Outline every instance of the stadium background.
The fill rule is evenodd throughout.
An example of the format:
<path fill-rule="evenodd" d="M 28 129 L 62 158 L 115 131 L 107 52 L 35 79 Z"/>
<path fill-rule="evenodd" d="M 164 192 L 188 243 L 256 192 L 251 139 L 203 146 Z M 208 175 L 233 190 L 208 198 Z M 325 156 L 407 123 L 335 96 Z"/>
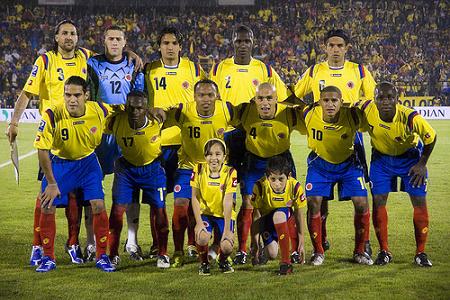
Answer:
<path fill-rule="evenodd" d="M 126 28 L 129 46 L 148 61 L 158 57 L 156 37 L 159 29 L 168 24 L 178 27 L 184 33 L 183 53 L 209 70 L 211 63 L 232 55 L 231 33 L 234 23 L 248 24 L 255 32 L 254 56 L 272 65 L 287 84 L 294 84 L 307 67 L 324 59 L 321 43 L 324 34 L 330 27 L 340 27 L 350 31 L 353 46 L 346 58 L 367 66 L 377 81 L 390 80 L 398 85 L 411 106 L 433 105 L 425 110 L 448 119 L 449 91 L 448 43 L 449 31 L 449 1 L 249 1 L 217 0 L 139 1 L 73 0 L 42 0 L 36 1 L 3 1 L 0 13 L 0 108 L 11 108 L 26 80 L 34 60 L 39 54 L 51 49 L 54 25 L 64 18 L 74 19 L 78 26 L 80 46 L 102 52 L 102 35 L 105 27 L 116 23 Z M 411 264 L 414 244 L 411 220 L 412 208 L 404 193 L 393 195 L 389 201 L 391 247 L 394 254 L 394 263 L 384 268 L 355 266 L 349 263 L 352 244 L 351 203 L 332 202 L 329 229 L 333 244 L 325 265 L 318 269 L 310 266 L 297 267 L 293 276 L 284 280 L 273 276 L 276 263 L 254 270 L 246 265 L 229 277 L 213 273 L 209 280 L 199 279 L 196 273 L 197 264 L 191 264 L 180 270 L 170 270 L 162 274 L 153 266 L 154 260 L 138 264 L 125 260 L 118 274 L 100 274 L 90 265 L 79 267 L 70 265 L 62 247 L 66 234 L 66 222 L 62 212 L 58 211 L 58 228 L 56 246 L 59 269 L 48 276 L 38 276 L 26 265 L 31 238 L 33 203 L 38 186 L 35 177 L 37 158 L 32 153 L 32 142 L 35 132 L 36 124 L 22 124 L 18 141 L 21 155 L 32 154 L 21 161 L 21 185 L 16 187 L 11 165 L 6 164 L 10 155 L 7 140 L 2 134 L 0 143 L 0 298 L 73 298 L 77 297 L 110 298 L 217 298 L 226 295 L 230 298 L 338 298 L 450 298 L 450 268 L 447 245 L 450 239 L 448 174 L 450 137 L 450 120 L 432 120 L 432 124 L 438 132 L 438 142 L 428 166 L 431 174 L 429 197 L 430 201 L 431 231 L 427 248 L 435 267 L 429 270 L 418 269 Z M 294 135 L 292 146 L 300 181 L 304 182 L 306 170 L 305 159 L 307 152 L 304 137 Z M 149 248 L 148 209 L 143 206 L 140 236 L 144 250 Z M 110 205 L 111 175 L 105 181 L 108 209 Z M 3 109 L 0 120 L 6 120 L 11 112 Z M 169 215 L 172 210 L 172 195 L 167 199 Z M 220 5 L 229 2 L 249 4 L 241 6 Z M 67 5 L 41 5 L 45 2 L 59 2 Z M 372 228 L 371 239 L 376 250 L 377 242 Z M 307 253 L 312 248 L 306 237 Z M 0 127 L 6 128 L 6 122 L 1 122 Z M 32 100 L 29 108 L 37 106 Z"/>

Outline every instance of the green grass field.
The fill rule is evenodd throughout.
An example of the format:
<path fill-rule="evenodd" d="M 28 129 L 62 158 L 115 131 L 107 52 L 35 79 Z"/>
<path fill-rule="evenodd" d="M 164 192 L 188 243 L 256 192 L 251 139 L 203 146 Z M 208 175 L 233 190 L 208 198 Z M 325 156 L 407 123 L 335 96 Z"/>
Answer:
<path fill-rule="evenodd" d="M 212 276 L 205 278 L 197 275 L 197 263 L 188 264 L 181 269 L 158 270 L 153 260 L 146 260 L 140 263 L 132 262 L 123 254 L 121 266 L 116 273 L 106 274 L 97 270 L 92 263 L 79 266 L 70 264 L 68 256 L 64 253 L 63 246 L 68 233 L 63 209 L 57 211 L 57 237 L 56 241 L 57 269 L 49 274 L 38 274 L 28 264 L 32 235 L 32 227 L 34 203 L 39 187 L 36 177 L 38 163 L 36 154 L 20 161 L 21 175 L 20 187 L 16 186 L 12 165 L 0 168 L 0 298 L 54 298 L 67 298 L 150 299 L 204 299 L 233 298 L 250 299 L 267 298 L 271 299 L 304 298 L 361 298 L 450 299 L 450 258 L 448 249 L 450 240 L 450 192 L 448 176 L 450 165 L 450 121 L 431 121 L 438 133 L 438 142 L 428 165 L 430 176 L 428 197 L 429 201 L 430 229 L 427 252 L 434 265 L 430 269 L 419 268 L 412 264 L 415 248 L 412 219 L 412 207 L 406 193 L 392 194 L 388 203 L 390 247 L 394 257 L 393 263 L 385 267 L 356 265 L 350 262 L 354 242 L 353 211 L 351 202 L 331 202 L 328 230 L 332 248 L 327 252 L 324 265 L 315 268 L 310 265 L 296 266 L 292 276 L 280 277 L 275 274 L 279 264 L 276 260 L 263 267 L 237 266 L 234 274 L 222 274 L 216 269 L 212 269 Z M 292 146 L 300 181 L 304 183 L 307 151 L 305 137 L 294 135 Z M 22 124 L 18 143 L 21 156 L 33 150 L 32 143 L 37 124 Z M 149 209 L 144 205 L 141 211 L 140 243 L 145 252 L 149 249 L 151 241 L 148 217 Z M 6 123 L 0 123 L 0 165 L 9 160 L 9 146 L 3 133 Z M 105 180 L 106 202 L 108 210 L 111 206 L 111 175 Z M 378 248 L 375 235 L 371 227 L 371 241 L 375 254 Z M 167 199 L 169 216 L 172 216 L 173 198 L 171 194 Z M 308 256 L 312 250 L 308 235 L 305 239 Z M 85 233 L 83 227 L 80 241 L 84 241 Z M 172 253 L 172 239 L 170 234 L 169 248 Z"/>

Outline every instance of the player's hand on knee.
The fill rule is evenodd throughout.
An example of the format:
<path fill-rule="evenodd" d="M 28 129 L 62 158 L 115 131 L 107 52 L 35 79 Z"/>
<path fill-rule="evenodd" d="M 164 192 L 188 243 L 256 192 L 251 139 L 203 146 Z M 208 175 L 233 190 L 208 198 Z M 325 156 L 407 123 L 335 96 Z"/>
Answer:
<path fill-rule="evenodd" d="M 229 230 L 224 232 L 220 243 L 221 249 L 226 250 L 226 252 L 232 252 L 234 244 L 234 233 Z"/>
<path fill-rule="evenodd" d="M 43 193 L 40 195 L 41 201 L 41 207 L 44 208 L 50 208 L 52 205 L 55 198 L 60 196 L 60 191 L 57 185 L 58 184 L 48 184 Z"/>
<path fill-rule="evenodd" d="M 195 234 L 195 238 L 198 243 L 206 238 L 207 238 L 208 233 L 203 223 L 199 224 L 196 224 L 195 228 L 194 229 Z"/>
<path fill-rule="evenodd" d="M 416 163 L 413 167 L 412 166 L 408 173 L 408 176 L 411 176 L 410 182 L 414 187 L 418 187 L 423 185 L 425 182 L 425 178 L 427 171 L 426 165 L 420 163 Z"/>

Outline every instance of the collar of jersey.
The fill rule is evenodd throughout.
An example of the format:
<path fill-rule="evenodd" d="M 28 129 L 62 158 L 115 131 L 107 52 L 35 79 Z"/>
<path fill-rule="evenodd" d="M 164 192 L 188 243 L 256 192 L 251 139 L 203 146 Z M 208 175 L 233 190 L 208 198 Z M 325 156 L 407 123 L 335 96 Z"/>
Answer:
<path fill-rule="evenodd" d="M 344 61 L 344 65 L 343 65 L 340 67 L 331 67 L 328 63 L 327 61 L 326 63 L 329 69 L 334 70 L 341 70 L 343 69 L 346 62 L 347 61 Z"/>
<path fill-rule="evenodd" d="M 178 63 L 174 66 L 168 66 L 164 64 L 166 63 L 164 63 L 162 58 L 161 57 L 161 62 L 164 67 L 164 68 L 169 69 L 177 69 L 179 66 L 181 59 L 180 57 Z"/>
<path fill-rule="evenodd" d="M 112 61 L 107 58 L 106 54 L 104 55 L 105 57 L 105 59 L 108 63 L 113 64 L 119 64 L 121 63 L 126 59 L 126 55 L 122 54 L 122 58 L 118 61 Z"/>

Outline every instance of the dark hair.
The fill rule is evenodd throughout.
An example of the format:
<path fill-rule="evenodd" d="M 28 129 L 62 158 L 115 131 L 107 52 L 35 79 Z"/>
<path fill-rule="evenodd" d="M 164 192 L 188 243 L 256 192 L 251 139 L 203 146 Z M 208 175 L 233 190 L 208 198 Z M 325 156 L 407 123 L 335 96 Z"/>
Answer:
<path fill-rule="evenodd" d="M 226 146 L 225 142 L 220 139 L 214 138 L 207 141 L 204 147 L 204 156 L 206 157 L 207 155 L 210 151 L 213 145 L 217 144 L 221 145 L 221 147 L 225 155 L 226 155 Z"/>
<path fill-rule="evenodd" d="M 57 24 L 54 29 L 54 37 L 58 34 L 59 34 L 60 27 L 65 24 L 70 24 L 74 26 L 77 32 L 77 36 L 78 34 L 78 32 L 76 24 L 73 21 L 66 19 Z M 58 53 L 58 44 L 56 40 L 54 40 L 54 43 L 52 51 L 56 54 Z"/>
<path fill-rule="evenodd" d="M 344 40 L 345 44 L 348 44 L 350 42 L 350 38 L 349 36 L 344 30 L 340 29 L 333 29 L 329 31 L 328 31 L 324 38 L 324 43 L 327 44 L 329 38 L 330 39 L 332 37 L 340 37 Z"/>
<path fill-rule="evenodd" d="M 375 98 L 376 98 L 378 94 L 380 89 L 390 89 L 394 90 L 397 98 L 398 96 L 398 91 L 396 87 L 393 83 L 387 81 L 383 81 L 385 82 L 378 83 L 375 88 Z"/>
<path fill-rule="evenodd" d="M 241 24 L 235 27 L 232 34 L 232 40 L 233 40 L 237 37 L 238 33 L 248 33 L 253 41 L 254 35 L 252 29 L 245 25 Z"/>
<path fill-rule="evenodd" d="M 132 97 L 138 97 L 146 99 L 147 98 L 147 94 L 142 91 L 136 90 L 132 90 L 129 94 L 128 92 L 127 98 Z"/>
<path fill-rule="evenodd" d="M 65 86 L 70 85 L 74 85 L 81 86 L 83 90 L 84 93 L 86 93 L 88 89 L 88 85 L 86 80 L 79 76 L 72 76 L 68 78 L 65 83 Z"/>
<path fill-rule="evenodd" d="M 194 93 L 195 93 L 197 89 L 200 84 L 209 84 L 213 85 L 215 89 L 217 94 L 219 93 L 219 90 L 217 84 L 213 81 L 209 79 L 201 79 L 203 80 L 199 80 L 194 86 Z"/>
<path fill-rule="evenodd" d="M 320 93 L 322 96 L 322 93 L 329 92 L 334 92 L 338 93 L 339 97 L 342 98 L 342 93 L 340 89 L 338 87 L 334 86 L 327 86 L 321 90 Z"/>
<path fill-rule="evenodd" d="M 124 29 L 120 26 L 116 25 L 112 25 L 108 27 L 104 30 L 104 36 L 106 36 L 107 32 L 111 30 L 115 30 L 120 31 L 123 33 L 125 39 L 126 39 L 126 35 Z"/>
<path fill-rule="evenodd" d="M 270 174 L 277 173 L 284 174 L 287 176 L 289 176 L 291 172 L 292 168 L 291 164 L 287 157 L 283 155 L 276 155 L 270 158 L 269 158 L 267 162 L 266 173 L 267 176 L 270 176 Z"/>
<path fill-rule="evenodd" d="M 165 27 L 160 31 L 158 39 L 158 45 L 161 45 L 162 39 L 166 34 L 172 34 L 176 37 L 178 44 L 182 44 L 183 40 L 183 36 L 179 30 L 174 27 Z"/>

